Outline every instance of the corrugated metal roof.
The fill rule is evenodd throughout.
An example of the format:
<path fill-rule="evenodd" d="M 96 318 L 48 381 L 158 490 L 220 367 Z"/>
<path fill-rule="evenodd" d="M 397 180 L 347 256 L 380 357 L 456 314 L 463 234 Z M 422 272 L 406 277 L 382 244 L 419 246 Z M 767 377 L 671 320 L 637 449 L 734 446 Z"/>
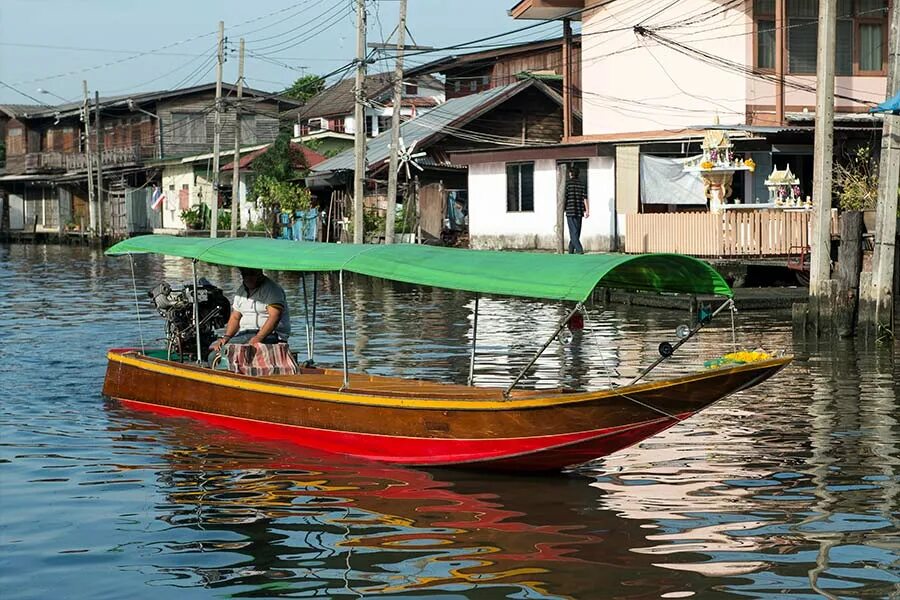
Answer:
<path fill-rule="evenodd" d="M 0 112 L 2 112 L 13 118 L 31 113 L 41 112 L 47 110 L 49 105 L 25 104 L 0 104 Z"/>
<path fill-rule="evenodd" d="M 493 102 L 531 86 L 535 82 L 528 80 L 494 88 L 475 94 L 449 100 L 443 104 L 422 114 L 416 118 L 402 124 L 399 132 L 407 149 L 413 142 L 417 143 L 416 151 L 426 149 L 422 142 L 459 120 L 465 120 L 466 116 L 474 113 Z M 367 160 L 370 168 L 388 159 L 391 136 L 389 130 L 369 140 L 367 144 Z M 321 163 L 313 168 L 314 172 L 345 170 L 353 170 L 355 166 L 354 149 L 349 149 Z"/>
<path fill-rule="evenodd" d="M 215 89 L 215 82 L 180 89 L 146 92 L 137 92 L 104 97 L 100 97 L 100 104 L 105 108 L 120 106 L 127 106 L 129 99 L 138 104 L 191 94 Z M 82 109 L 83 101 L 79 101 L 55 105 L 38 106 L 37 110 L 27 111 L 29 117 L 40 118 L 54 117 L 58 112 L 62 117 L 77 113 Z M 244 96 L 266 98 L 280 102 L 295 105 L 300 104 L 296 100 L 247 87 L 243 87 Z M 222 83 L 223 91 L 232 91 L 237 89 L 234 84 Z M 2 105 L 6 106 L 24 106 L 22 105 Z M 90 98 L 92 107 L 94 99 Z"/>

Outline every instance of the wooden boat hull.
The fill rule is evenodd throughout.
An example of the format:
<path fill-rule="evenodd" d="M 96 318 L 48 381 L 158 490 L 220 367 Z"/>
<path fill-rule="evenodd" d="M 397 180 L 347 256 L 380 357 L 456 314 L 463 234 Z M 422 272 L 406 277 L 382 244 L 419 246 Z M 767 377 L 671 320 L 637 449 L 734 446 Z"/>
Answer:
<path fill-rule="evenodd" d="M 264 437 L 287 440 L 304 446 L 391 463 L 422 466 L 466 465 L 507 470 L 532 471 L 556 470 L 600 457 L 634 444 L 673 425 L 726 396 L 764 381 L 786 366 L 791 358 L 774 359 L 726 369 L 715 369 L 667 381 L 587 393 L 566 393 L 559 390 L 516 393 L 506 400 L 500 390 L 358 375 L 352 377 L 350 389 L 340 392 L 340 373 L 316 370 L 296 376 L 249 377 L 146 357 L 130 350 L 112 350 L 108 355 L 109 361 L 103 392 L 128 406 L 169 415 L 190 417 Z"/>

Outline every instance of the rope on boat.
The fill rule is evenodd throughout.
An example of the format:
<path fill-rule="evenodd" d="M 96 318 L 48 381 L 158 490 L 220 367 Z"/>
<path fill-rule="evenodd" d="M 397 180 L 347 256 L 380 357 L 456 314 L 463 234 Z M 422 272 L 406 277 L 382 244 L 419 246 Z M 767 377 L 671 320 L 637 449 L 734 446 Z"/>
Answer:
<path fill-rule="evenodd" d="M 683 421 L 687 418 L 682 418 L 661 409 L 645 403 L 635 399 L 631 397 L 626 394 L 620 392 L 616 392 L 616 395 L 626 399 L 639 405 L 677 421 Z"/>
<path fill-rule="evenodd" d="M 136 285 L 135 269 L 133 256 L 130 252 L 128 255 L 130 262 L 135 304 L 139 329 L 141 349 L 142 354 L 145 354 L 145 346 L 142 329 L 142 323 L 139 305 L 138 295 Z"/>

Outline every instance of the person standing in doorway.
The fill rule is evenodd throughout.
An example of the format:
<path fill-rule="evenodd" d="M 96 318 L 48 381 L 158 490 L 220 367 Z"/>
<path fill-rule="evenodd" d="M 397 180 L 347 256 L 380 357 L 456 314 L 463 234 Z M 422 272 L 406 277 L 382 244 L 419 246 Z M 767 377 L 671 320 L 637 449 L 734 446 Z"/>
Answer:
<path fill-rule="evenodd" d="M 565 187 L 565 212 L 569 233 L 568 253 L 574 253 L 583 254 L 584 252 L 580 239 L 583 218 L 589 218 L 589 204 L 586 187 L 579 179 L 578 169 L 570 167 L 567 171 L 568 175 Z"/>

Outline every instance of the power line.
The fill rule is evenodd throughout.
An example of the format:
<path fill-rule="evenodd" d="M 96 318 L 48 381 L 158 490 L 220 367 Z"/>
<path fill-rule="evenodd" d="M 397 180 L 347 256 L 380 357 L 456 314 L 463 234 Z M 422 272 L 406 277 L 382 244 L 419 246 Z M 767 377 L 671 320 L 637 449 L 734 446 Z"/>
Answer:
<path fill-rule="evenodd" d="M 52 108 L 52 106 L 38 99 L 33 96 L 14 87 L 13 86 L 2 81 L 0 81 L 0 85 L 1 85 L 35 102 L 39 105 Z"/>

